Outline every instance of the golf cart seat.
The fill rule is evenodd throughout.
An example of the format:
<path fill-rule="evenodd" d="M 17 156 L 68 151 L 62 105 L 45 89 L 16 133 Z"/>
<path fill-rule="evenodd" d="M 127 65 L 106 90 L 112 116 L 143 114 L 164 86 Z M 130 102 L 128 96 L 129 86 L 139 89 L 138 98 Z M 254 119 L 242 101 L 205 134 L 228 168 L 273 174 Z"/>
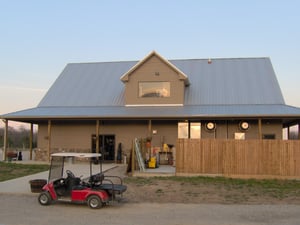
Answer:
<path fill-rule="evenodd" d="M 117 176 L 104 176 L 104 173 L 101 181 L 97 187 L 97 189 L 105 190 L 106 191 L 111 195 L 115 194 L 120 195 L 127 190 L 127 186 L 125 185 L 123 185 L 123 179 Z M 115 179 L 119 181 L 118 183 L 111 181 L 114 179 Z"/>
<path fill-rule="evenodd" d="M 67 191 L 67 192 L 69 195 L 72 189 L 73 191 L 76 187 L 80 186 L 81 180 L 79 177 L 75 177 L 75 176 L 71 171 L 67 170 L 67 178 L 65 178 L 65 184 Z"/>
<path fill-rule="evenodd" d="M 77 177 L 73 178 L 67 178 L 66 180 L 66 184 L 70 189 L 74 186 L 79 185 L 81 181 L 81 179 Z"/>
<path fill-rule="evenodd" d="M 90 177 L 89 182 L 91 184 L 91 188 L 92 187 L 99 185 L 100 182 L 101 184 L 104 179 L 104 173 L 100 172 L 100 173 L 95 174 Z"/>
<path fill-rule="evenodd" d="M 104 190 L 110 194 L 110 195 L 115 194 L 121 194 L 127 190 L 127 186 L 123 185 L 123 182 L 121 178 L 117 176 L 107 176 L 103 174 L 105 173 L 100 172 L 100 173 L 93 175 L 90 177 L 89 182 L 91 187 L 96 190 Z M 115 183 L 110 179 L 107 178 L 115 178 L 119 180 L 118 184 Z"/>
<path fill-rule="evenodd" d="M 99 189 L 104 190 L 105 190 L 110 194 L 116 194 L 120 195 L 127 190 L 127 186 L 125 185 L 120 184 L 106 183 L 102 183 L 99 187 Z"/>

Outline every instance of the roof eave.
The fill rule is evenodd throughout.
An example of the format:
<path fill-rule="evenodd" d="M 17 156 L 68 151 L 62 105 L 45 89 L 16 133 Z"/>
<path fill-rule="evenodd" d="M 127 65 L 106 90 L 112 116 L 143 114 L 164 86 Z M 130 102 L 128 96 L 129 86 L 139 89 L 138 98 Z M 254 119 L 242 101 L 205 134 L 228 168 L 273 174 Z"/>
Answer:
<path fill-rule="evenodd" d="M 188 76 L 178 68 L 163 57 L 155 51 L 152 51 L 145 57 L 135 65 L 128 71 L 120 77 L 120 80 L 125 83 L 126 81 L 127 83 L 129 79 L 129 75 L 135 71 L 138 68 L 146 61 L 151 57 L 154 56 L 156 56 L 165 63 L 178 73 L 179 77 L 180 80 L 184 80 L 186 86 L 188 86 L 190 83 L 188 79 Z"/>

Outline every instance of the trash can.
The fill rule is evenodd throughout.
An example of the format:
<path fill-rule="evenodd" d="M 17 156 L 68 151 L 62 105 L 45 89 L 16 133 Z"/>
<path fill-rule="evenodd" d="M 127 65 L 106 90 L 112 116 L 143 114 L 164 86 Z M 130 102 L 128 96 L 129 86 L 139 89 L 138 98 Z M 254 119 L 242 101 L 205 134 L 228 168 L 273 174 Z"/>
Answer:
<path fill-rule="evenodd" d="M 34 179 L 36 180 L 31 180 L 29 181 L 31 189 L 31 192 L 34 193 L 38 193 L 42 192 L 42 189 L 45 184 L 47 184 L 47 180 L 43 179 Z"/>

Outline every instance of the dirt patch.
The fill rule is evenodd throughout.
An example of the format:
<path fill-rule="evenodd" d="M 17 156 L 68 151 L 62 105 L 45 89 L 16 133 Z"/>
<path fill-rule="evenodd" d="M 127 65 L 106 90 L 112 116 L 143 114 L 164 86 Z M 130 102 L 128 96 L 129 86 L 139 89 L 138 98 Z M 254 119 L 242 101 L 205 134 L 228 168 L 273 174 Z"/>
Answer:
<path fill-rule="evenodd" d="M 240 187 L 217 183 L 213 184 L 203 183 L 192 184 L 188 182 L 182 182 L 175 180 L 161 180 L 158 178 L 151 178 L 151 182 L 143 184 L 136 183 L 129 178 L 124 180 L 128 188 L 127 192 L 124 195 L 128 201 L 137 203 L 144 202 L 178 203 L 210 203 L 233 204 L 300 204 L 300 193 L 293 191 L 286 193 L 282 197 L 276 190 L 269 190 L 257 187 L 250 187 L 244 186 Z"/>
<path fill-rule="evenodd" d="M 126 176 L 124 167 L 121 166 L 107 172 L 110 174 L 119 175 L 124 177 L 124 182 L 127 186 L 127 190 L 124 194 L 124 200 L 127 202 L 137 203 L 148 202 L 153 203 L 157 202 L 164 203 L 209 203 L 232 204 L 300 204 L 300 181 L 280 181 L 272 180 L 268 181 L 231 179 L 221 178 L 212 178 L 198 177 L 194 178 L 180 177 L 173 177 L 169 178 L 163 177 L 152 177 L 148 178 L 132 177 Z"/>

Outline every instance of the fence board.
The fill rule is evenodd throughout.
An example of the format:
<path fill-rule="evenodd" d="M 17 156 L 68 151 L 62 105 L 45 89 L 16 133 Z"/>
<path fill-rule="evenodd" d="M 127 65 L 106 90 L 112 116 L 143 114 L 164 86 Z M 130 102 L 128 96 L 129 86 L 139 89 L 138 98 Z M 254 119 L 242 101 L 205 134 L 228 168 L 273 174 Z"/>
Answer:
<path fill-rule="evenodd" d="M 176 147 L 176 172 L 179 173 L 206 174 L 216 174 L 228 176 L 243 176 L 260 177 L 264 176 L 283 177 L 300 177 L 300 141 L 290 140 L 228 140 L 206 139 L 178 139 Z"/>

